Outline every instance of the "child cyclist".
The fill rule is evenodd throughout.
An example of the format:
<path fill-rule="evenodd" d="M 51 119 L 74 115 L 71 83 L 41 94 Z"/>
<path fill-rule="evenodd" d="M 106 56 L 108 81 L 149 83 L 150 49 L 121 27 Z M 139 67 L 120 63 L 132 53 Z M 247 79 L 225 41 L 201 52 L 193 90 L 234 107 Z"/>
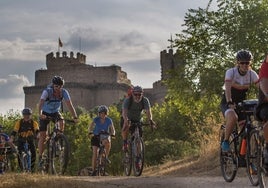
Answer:
<path fill-rule="evenodd" d="M 107 133 L 112 136 L 115 136 L 115 129 L 113 124 L 112 119 L 107 116 L 108 114 L 108 107 L 104 105 L 100 105 L 98 109 L 98 116 L 94 118 L 92 123 L 90 124 L 89 129 L 89 136 L 93 135 L 91 139 L 91 143 L 93 151 L 92 160 L 92 169 L 93 171 L 92 176 L 96 176 L 96 162 L 98 149 L 100 145 L 99 146 L 100 141 L 99 134 L 103 131 Z M 107 158 L 106 159 L 109 164 L 110 162 L 108 158 L 110 152 L 111 146 L 111 138 L 109 135 L 108 139 L 103 141 L 104 147 L 105 145 L 106 154 Z"/>

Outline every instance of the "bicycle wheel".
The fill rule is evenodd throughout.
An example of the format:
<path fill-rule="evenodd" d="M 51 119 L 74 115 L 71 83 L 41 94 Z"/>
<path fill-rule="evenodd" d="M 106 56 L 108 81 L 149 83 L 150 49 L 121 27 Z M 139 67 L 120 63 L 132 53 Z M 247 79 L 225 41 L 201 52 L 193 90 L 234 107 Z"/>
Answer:
<path fill-rule="evenodd" d="M 268 186 L 268 178 L 265 176 L 267 176 L 267 172 L 264 167 L 264 159 L 263 155 L 264 147 L 264 139 L 258 132 L 257 137 L 258 143 L 257 162 L 258 166 L 257 167 L 257 175 L 258 173 L 259 186 L 262 188 L 266 188 L 264 187 Z"/>
<path fill-rule="evenodd" d="M 258 154 L 258 131 L 256 130 L 252 130 L 249 135 L 249 138 L 247 138 L 247 152 L 246 157 L 247 169 L 247 173 L 250 181 L 253 186 L 257 186 L 259 183 L 257 171 L 258 161 L 257 162 L 258 158 L 257 156 Z"/>
<path fill-rule="evenodd" d="M 126 176 L 130 176 L 132 168 L 132 152 L 131 145 L 133 145 L 129 142 L 128 141 L 128 146 L 129 148 L 125 151 L 123 151 L 123 162 L 124 172 Z"/>
<path fill-rule="evenodd" d="M 63 134 L 59 134 L 52 143 L 51 163 L 52 173 L 53 174 L 62 175 L 65 173 L 69 160 L 69 158 L 70 146 L 66 136 Z"/>
<path fill-rule="evenodd" d="M 19 165 L 22 172 L 28 172 L 28 163 L 27 154 L 24 152 L 22 152 L 19 156 L 20 164 Z"/>
<path fill-rule="evenodd" d="M 133 165 L 133 171 L 135 176 L 140 176 L 142 174 L 144 163 L 144 143 L 142 138 L 141 137 L 139 138 L 134 140 L 133 143 L 132 157 Z"/>
<path fill-rule="evenodd" d="M 222 175 L 226 182 L 232 182 L 234 179 L 236 175 L 238 167 L 238 159 L 235 152 L 236 152 L 236 143 L 234 139 L 234 135 L 232 133 L 229 140 L 231 140 L 230 145 L 230 147 L 231 151 L 227 152 L 223 152 L 220 144 L 220 163 Z M 224 130 L 221 136 L 221 144 L 224 139 Z"/>
<path fill-rule="evenodd" d="M 97 175 L 100 176 L 105 176 L 106 174 L 106 153 L 104 148 L 101 148 L 99 151 L 98 157 L 97 160 Z"/>

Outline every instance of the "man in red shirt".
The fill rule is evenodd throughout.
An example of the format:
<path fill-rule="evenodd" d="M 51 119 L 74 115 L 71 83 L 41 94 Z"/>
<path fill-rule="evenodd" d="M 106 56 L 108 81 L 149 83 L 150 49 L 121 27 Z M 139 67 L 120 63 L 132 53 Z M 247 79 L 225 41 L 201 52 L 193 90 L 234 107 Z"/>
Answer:
<path fill-rule="evenodd" d="M 264 136 L 266 143 L 266 147 L 264 151 L 264 164 L 266 169 L 268 169 L 268 55 L 262 64 L 259 73 L 259 82 L 260 86 L 259 101 L 259 109 L 257 112 L 257 116 L 259 119 L 260 120 L 264 122 L 263 128 Z"/>

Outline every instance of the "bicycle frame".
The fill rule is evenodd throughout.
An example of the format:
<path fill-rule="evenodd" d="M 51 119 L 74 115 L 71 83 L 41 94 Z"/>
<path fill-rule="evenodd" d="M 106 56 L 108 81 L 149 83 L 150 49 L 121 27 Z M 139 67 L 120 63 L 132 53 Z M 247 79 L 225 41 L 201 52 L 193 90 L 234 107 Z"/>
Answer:
<path fill-rule="evenodd" d="M 21 156 L 22 158 L 21 159 L 23 170 L 27 172 L 31 172 L 31 153 L 29 149 L 29 143 L 26 141 L 28 140 L 26 140 L 23 145 L 24 150 L 22 151 Z M 26 164 L 23 163 L 27 162 L 26 163 Z"/>
<path fill-rule="evenodd" d="M 99 141 L 100 147 L 98 149 L 98 153 L 96 165 L 97 173 L 97 175 L 105 176 L 106 174 L 105 175 L 106 171 L 105 173 L 106 167 L 106 158 L 107 156 L 105 146 L 103 143 L 104 140 L 108 140 L 110 135 L 109 133 L 101 133 L 97 136 L 99 136 L 99 139 L 100 143 Z"/>

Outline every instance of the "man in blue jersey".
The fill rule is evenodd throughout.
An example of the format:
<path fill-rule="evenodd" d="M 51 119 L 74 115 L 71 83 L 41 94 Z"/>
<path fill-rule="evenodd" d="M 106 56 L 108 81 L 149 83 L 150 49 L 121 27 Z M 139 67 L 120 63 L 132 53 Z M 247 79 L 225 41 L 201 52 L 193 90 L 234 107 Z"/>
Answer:
<path fill-rule="evenodd" d="M 47 129 L 47 125 L 49 124 L 50 119 L 54 121 L 58 121 L 60 126 L 59 131 L 63 132 L 64 130 L 64 120 L 62 115 L 60 112 L 61 107 L 62 103 L 62 100 L 64 100 L 68 108 L 71 113 L 74 120 L 76 123 L 78 120 L 77 115 L 72 103 L 69 93 L 66 89 L 63 88 L 64 82 L 63 78 L 59 76 L 54 76 L 52 80 L 52 85 L 44 90 L 43 91 L 40 99 L 39 106 L 39 120 L 40 118 L 39 124 L 40 122 L 39 129 L 40 131 L 38 136 L 39 140 L 38 142 L 39 154 L 39 163 L 44 150 L 44 144 L 46 136 Z"/>

